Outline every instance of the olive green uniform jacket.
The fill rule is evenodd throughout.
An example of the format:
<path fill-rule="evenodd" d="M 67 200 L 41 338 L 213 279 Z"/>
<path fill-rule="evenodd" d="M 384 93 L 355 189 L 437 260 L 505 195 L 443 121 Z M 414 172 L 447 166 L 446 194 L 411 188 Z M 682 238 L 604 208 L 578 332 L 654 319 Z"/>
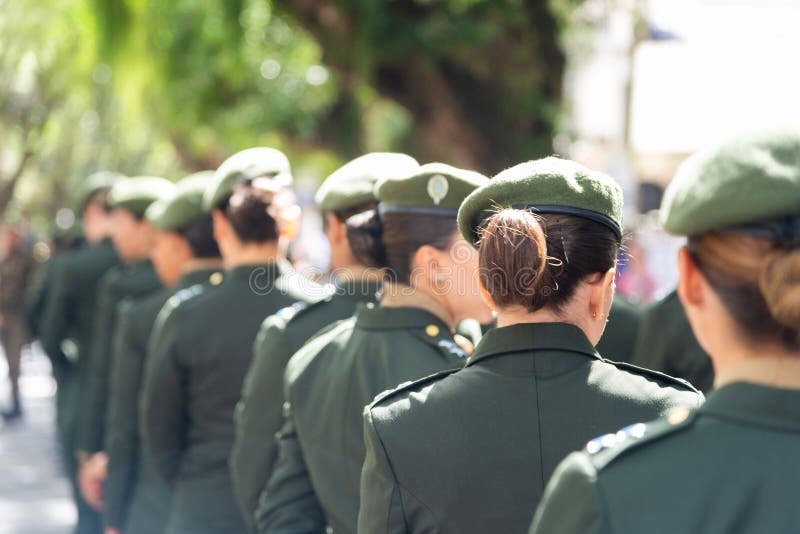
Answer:
<path fill-rule="evenodd" d="M 235 493 L 248 527 L 253 527 L 253 518 L 260 494 L 266 484 L 277 455 L 277 445 L 275 437 L 283 422 L 283 375 L 290 357 L 323 327 L 351 316 L 359 302 L 374 302 L 376 293 L 380 287 L 379 283 L 355 281 L 337 284 L 330 296 L 314 304 L 297 303 L 267 318 L 262 325 L 254 345 L 254 358 L 245 380 L 241 398 L 236 411 L 236 438 L 231 459 L 231 469 Z"/>
<path fill-rule="evenodd" d="M 244 377 L 251 363 L 253 342 L 264 318 L 299 300 L 306 300 L 305 294 L 312 283 L 304 281 L 287 266 L 270 264 L 264 266 L 240 266 L 226 271 L 223 282 L 217 286 L 196 286 L 176 293 L 160 313 L 150 341 L 141 409 L 143 448 L 160 476 L 171 484 L 173 492 L 167 531 L 172 534 L 225 533 L 246 531 L 246 527 L 234 497 L 228 461 L 234 441 L 234 410 L 241 393 Z"/>
<path fill-rule="evenodd" d="M 106 273 L 100 283 L 94 321 L 93 338 L 88 362 L 87 379 L 81 400 L 77 449 L 82 451 L 93 452 L 102 450 L 104 445 L 107 412 L 114 331 L 117 325 L 118 311 L 117 306 L 126 298 L 135 298 L 149 294 L 162 288 L 152 263 L 149 259 L 113 268 Z"/>
<path fill-rule="evenodd" d="M 169 510 L 169 488 L 157 474 L 141 453 L 139 422 L 139 401 L 149 338 L 157 316 L 168 298 L 178 291 L 209 280 L 216 271 L 208 269 L 199 269 L 184 274 L 174 287 L 160 290 L 138 299 L 127 299 L 120 304 L 118 325 L 115 332 L 105 449 L 109 457 L 108 469 L 103 491 L 104 519 L 107 526 L 114 527 L 127 534 L 157 534 L 164 531 Z"/>
<path fill-rule="evenodd" d="M 364 408 L 378 394 L 403 382 L 419 378 L 441 370 L 460 368 L 468 356 L 454 341 L 449 328 L 439 318 L 419 308 L 387 308 L 361 305 L 353 318 L 341 322 L 312 340 L 293 356 L 287 367 L 285 381 L 287 408 L 286 422 L 278 437 L 278 458 L 256 514 L 259 532 L 324 532 L 327 523 L 337 534 L 356 531 L 359 503 L 359 483 L 364 454 L 362 413 Z"/>
<path fill-rule="evenodd" d="M 632 364 L 660 371 L 686 380 L 702 391 L 707 392 L 711 389 L 714 379 L 714 372 L 710 358 L 697 342 L 676 292 L 672 292 L 646 310 L 634 352 Z"/>
<path fill-rule="evenodd" d="M 632 360 L 643 314 L 640 308 L 620 295 L 616 295 L 612 303 L 604 333 L 596 347 L 598 353 L 608 360 L 624 362 L 628 362 Z"/>
<path fill-rule="evenodd" d="M 83 500 L 77 488 L 77 460 L 74 453 L 77 447 L 77 438 L 80 394 L 87 382 L 87 361 L 91 343 L 95 306 L 99 281 L 105 272 L 120 262 L 110 239 L 105 239 L 97 244 L 66 253 L 54 259 L 50 267 L 52 273 L 42 320 L 40 326 L 40 341 L 52 364 L 57 385 L 56 406 L 56 416 L 59 440 L 66 470 L 72 486 L 73 494 L 78 510 L 78 526 L 75 534 L 91 534 L 102 532 L 101 516 Z"/>
<path fill-rule="evenodd" d="M 738 381 L 710 393 L 705 404 L 696 411 L 676 410 L 665 419 L 629 427 L 611 436 L 604 436 L 589 444 L 586 451 L 570 455 L 558 468 L 551 481 L 531 529 L 533 534 L 595 534 L 628 533 L 666 534 L 681 533 L 726 534 L 800 533 L 800 508 L 798 504 L 800 468 L 796 453 L 800 450 L 800 390 L 779 389 Z"/>
<path fill-rule="evenodd" d="M 384 395 L 369 407 L 364 416 L 367 453 L 361 483 L 361 507 L 358 526 L 361 533 L 433 532 L 450 533 L 525 532 L 532 518 L 532 503 L 537 503 L 554 468 L 569 452 L 578 450 L 596 435 L 614 431 L 626 424 L 649 420 L 676 406 L 698 406 L 704 397 L 685 383 L 661 374 L 602 359 L 578 327 L 563 323 L 536 323 L 496 328 L 485 335 L 462 371 L 430 377 Z"/>

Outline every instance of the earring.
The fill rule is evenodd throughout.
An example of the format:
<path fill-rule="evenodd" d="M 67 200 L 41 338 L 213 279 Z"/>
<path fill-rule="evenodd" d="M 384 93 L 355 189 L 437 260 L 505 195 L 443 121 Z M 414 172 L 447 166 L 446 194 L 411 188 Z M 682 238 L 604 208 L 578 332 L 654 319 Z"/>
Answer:
<path fill-rule="evenodd" d="M 603 313 L 595 312 L 593 313 L 592 314 L 592 318 L 595 319 L 601 318 L 605 316 L 604 315 Z"/>

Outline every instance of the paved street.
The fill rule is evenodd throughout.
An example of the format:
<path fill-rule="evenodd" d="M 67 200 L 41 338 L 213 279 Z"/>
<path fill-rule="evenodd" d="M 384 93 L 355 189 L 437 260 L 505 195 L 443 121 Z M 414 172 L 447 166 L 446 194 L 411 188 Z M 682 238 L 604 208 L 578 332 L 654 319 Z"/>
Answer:
<path fill-rule="evenodd" d="M 23 369 L 22 392 L 26 418 L 18 423 L 0 426 L 0 534 L 68 534 L 76 518 L 69 496 L 69 488 L 65 479 L 61 477 L 54 427 L 54 408 L 53 404 L 54 384 L 50 376 L 49 362 L 40 352 L 34 351 L 23 356 Z M 0 402 L 4 405 L 8 396 L 7 370 L 4 358 L 0 358 Z"/>

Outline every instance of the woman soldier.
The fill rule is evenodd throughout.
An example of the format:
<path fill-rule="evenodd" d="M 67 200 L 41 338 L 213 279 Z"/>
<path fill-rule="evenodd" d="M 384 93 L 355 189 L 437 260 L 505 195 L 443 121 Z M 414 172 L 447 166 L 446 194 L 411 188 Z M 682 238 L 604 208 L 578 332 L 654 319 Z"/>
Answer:
<path fill-rule="evenodd" d="M 479 248 L 480 282 L 485 299 L 496 312 L 497 327 L 484 336 L 462 371 L 434 376 L 400 388 L 379 398 L 365 411 L 366 458 L 362 474 L 359 532 L 450 532 L 454 533 L 525 532 L 531 520 L 531 502 L 537 502 L 558 461 L 593 437 L 663 413 L 677 406 L 698 406 L 703 396 L 686 384 L 662 374 L 604 360 L 594 348 L 603 333 L 614 292 L 615 259 L 620 248 L 622 193 L 613 179 L 567 160 L 549 158 L 521 164 L 505 171 L 469 196 L 459 210 L 459 226 L 465 238 Z"/>
<path fill-rule="evenodd" d="M 426 164 L 397 178 L 381 180 L 375 189 L 380 208 L 348 218 L 349 240 L 355 256 L 364 264 L 387 270 L 380 306 L 359 306 L 354 316 L 321 333 L 293 356 L 286 369 L 285 382 L 287 418 L 278 438 L 278 458 L 256 514 L 259 532 L 324 532 L 327 523 L 337 533 L 354 533 L 357 526 L 360 474 L 364 455 L 362 412 L 378 393 L 404 382 L 442 370 L 462 367 L 468 353 L 454 341 L 454 328 L 464 318 L 475 318 L 484 323 L 492 319 L 473 282 L 477 272 L 477 256 L 458 234 L 456 218 L 457 208 L 468 194 L 488 180 L 482 175 L 441 164 Z"/>
<path fill-rule="evenodd" d="M 536 534 L 663 533 L 800 533 L 800 510 L 797 506 L 800 468 L 796 458 L 800 445 L 800 133 L 751 136 L 697 154 L 685 162 L 666 191 L 662 209 L 662 223 L 669 232 L 690 237 L 679 255 L 679 294 L 696 337 L 712 359 L 716 373 L 715 388 L 704 405 L 695 411 L 677 409 L 662 420 L 638 425 L 590 442 L 585 451 L 570 456 L 557 470 L 531 528 Z"/>

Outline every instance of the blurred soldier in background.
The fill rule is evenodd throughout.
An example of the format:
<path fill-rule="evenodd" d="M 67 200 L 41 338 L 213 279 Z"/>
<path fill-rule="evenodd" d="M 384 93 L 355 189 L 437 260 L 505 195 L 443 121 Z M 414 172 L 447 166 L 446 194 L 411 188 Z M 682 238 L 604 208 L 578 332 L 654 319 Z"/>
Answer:
<path fill-rule="evenodd" d="M 54 259 L 50 267 L 52 272 L 41 327 L 40 338 L 43 347 L 53 365 L 53 373 L 57 383 L 57 414 L 58 434 L 68 476 L 71 482 L 78 511 L 76 534 L 94 534 L 100 531 L 100 516 L 81 498 L 77 483 L 77 459 L 75 455 L 75 434 L 77 426 L 77 397 L 84 384 L 83 379 L 87 357 L 91 343 L 97 285 L 104 272 L 120 262 L 110 238 L 112 228 L 111 209 L 107 202 L 108 191 L 118 175 L 104 172 L 89 176 L 82 189 L 80 202 L 83 227 L 87 246 Z"/>
<path fill-rule="evenodd" d="M 651 305 L 646 311 L 640 328 L 632 362 L 639 366 L 663 372 L 688 381 L 703 392 L 708 392 L 712 388 L 714 380 L 714 371 L 710 357 L 701 347 L 691 329 L 688 319 L 680 302 L 676 291 L 672 291 L 661 300 Z"/>
<path fill-rule="evenodd" d="M 313 304 L 297 303 L 267 318 L 262 325 L 254 345 L 254 359 L 248 372 L 236 414 L 236 439 L 231 458 L 232 476 L 237 499 L 248 526 L 253 528 L 253 517 L 260 493 L 268 479 L 277 454 L 275 435 L 282 423 L 284 369 L 290 357 L 321 328 L 352 315 L 358 302 L 374 302 L 382 277 L 380 270 L 367 268 L 355 259 L 347 237 L 346 221 L 350 216 L 376 207 L 377 201 L 374 195 L 374 186 L 377 180 L 418 167 L 418 163 L 410 156 L 393 153 L 372 153 L 357 158 L 341 167 L 323 182 L 316 194 L 316 200 L 323 215 L 324 230 L 330 246 L 331 264 L 335 287 L 331 295 Z"/>
<path fill-rule="evenodd" d="M 355 532 L 358 514 L 360 473 L 364 457 L 362 410 L 377 394 L 400 383 L 446 369 L 462 368 L 472 347 L 454 332 L 457 324 L 468 317 L 487 323 L 492 317 L 473 282 L 477 273 L 477 256 L 459 236 L 456 226 L 456 211 L 463 198 L 488 179 L 481 174 L 433 162 L 382 180 L 375 188 L 379 208 L 353 216 L 347 221 L 348 239 L 355 257 L 363 264 L 382 269 L 385 277 L 380 306 L 360 304 L 354 315 L 319 334 L 294 354 L 288 363 L 284 381 L 285 398 L 284 423 L 277 437 L 278 454 L 271 475 L 260 497 L 255 519 L 258 532 L 324 532 L 327 525 L 341 533 Z"/>
<path fill-rule="evenodd" d="M 108 199 L 112 209 L 112 242 L 123 264 L 114 267 L 104 274 L 100 282 L 95 310 L 92 343 L 85 369 L 85 380 L 79 401 L 78 429 L 76 447 L 81 465 L 79 476 L 80 487 L 84 498 L 97 509 L 101 508 L 101 491 L 107 457 L 102 451 L 103 447 L 108 390 L 112 340 L 117 318 L 116 309 L 122 298 L 140 296 L 153 292 L 161 287 L 149 256 L 153 243 L 155 229 L 143 216 L 148 208 L 154 201 L 174 195 L 174 184 L 162 178 L 141 176 L 118 180 L 110 190 Z"/>
<path fill-rule="evenodd" d="M 19 389 L 20 365 L 22 348 L 29 342 L 29 334 L 25 316 L 25 298 L 36 266 L 31 250 L 19 229 L 5 224 L 0 230 L 0 336 L 8 366 L 8 372 L 11 389 L 10 403 L 2 412 L 2 417 L 6 422 L 22 417 Z"/>
<path fill-rule="evenodd" d="M 225 534 L 245 531 L 246 527 L 234 497 L 228 461 L 234 440 L 233 412 L 240 396 L 243 380 L 252 359 L 252 346 L 259 328 L 265 317 L 299 300 L 311 301 L 310 292 L 322 293 L 319 286 L 298 276 L 284 260 L 282 243 L 299 217 L 299 207 L 290 188 L 291 178 L 288 159 L 275 149 L 255 148 L 237 153 L 221 165 L 205 194 L 204 207 L 212 212 L 214 232 L 226 269 L 221 283 L 196 285 L 172 298 L 159 314 L 150 340 L 141 402 L 142 436 L 145 453 L 160 476 L 172 485 L 173 492 L 167 530 L 171 534 Z"/>
<path fill-rule="evenodd" d="M 157 475 L 141 450 L 139 419 L 139 402 L 150 334 L 159 311 L 171 295 L 201 283 L 218 284 L 222 278 L 220 253 L 214 237 L 211 216 L 202 207 L 203 194 L 214 173 L 207 172 L 194 174 L 180 181 L 172 198 L 160 200 L 149 207 L 145 216 L 157 228 L 150 256 L 164 289 L 140 298 L 127 299 L 120 304 L 118 325 L 115 329 L 107 427 L 108 474 L 103 487 L 102 499 L 106 533 L 143 534 L 158 534 L 163 532 L 169 511 L 170 497 L 169 487 Z"/>

